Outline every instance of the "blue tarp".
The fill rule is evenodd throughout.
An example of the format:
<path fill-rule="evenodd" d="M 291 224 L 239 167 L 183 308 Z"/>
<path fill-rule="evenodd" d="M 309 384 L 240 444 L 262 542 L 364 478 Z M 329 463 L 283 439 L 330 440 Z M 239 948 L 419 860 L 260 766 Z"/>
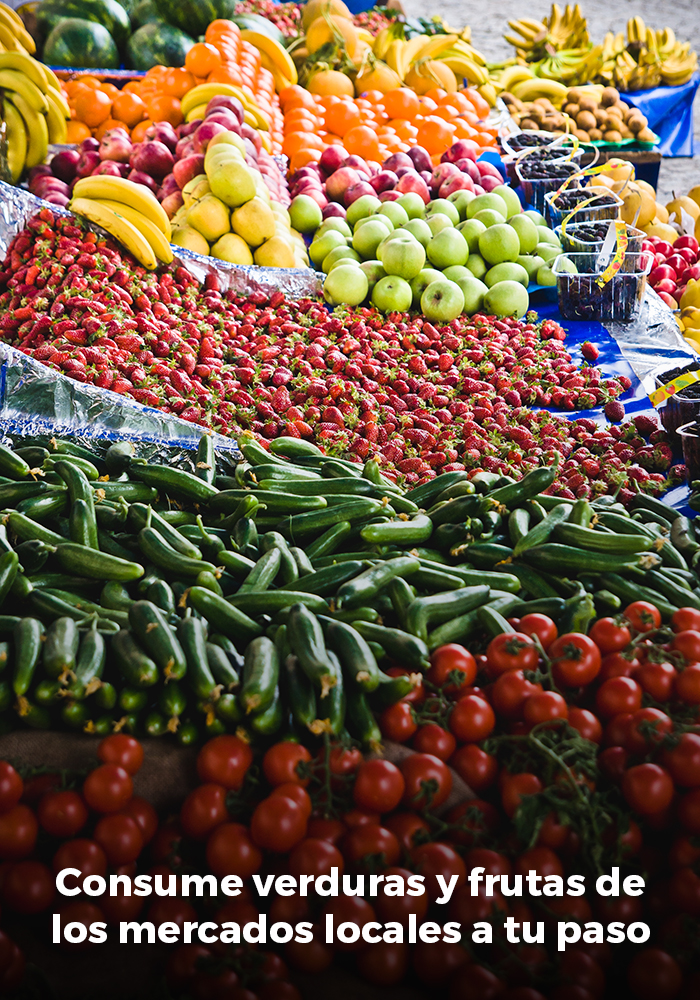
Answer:
<path fill-rule="evenodd" d="M 649 128 L 660 137 L 660 143 L 656 148 L 665 157 L 692 157 L 694 152 L 693 115 L 693 103 L 700 81 L 700 74 L 696 73 L 686 85 L 675 87 L 661 87 L 650 90 L 631 92 L 621 94 L 622 100 L 640 110 L 648 120 Z"/>

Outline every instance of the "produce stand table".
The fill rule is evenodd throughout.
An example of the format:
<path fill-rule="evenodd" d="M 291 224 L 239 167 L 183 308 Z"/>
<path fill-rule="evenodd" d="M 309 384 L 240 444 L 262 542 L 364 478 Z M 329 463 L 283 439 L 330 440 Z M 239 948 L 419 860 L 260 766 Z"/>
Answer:
<path fill-rule="evenodd" d="M 622 100 L 640 110 L 648 120 L 649 128 L 660 136 L 659 151 L 663 157 L 680 157 L 693 156 L 694 150 L 693 115 L 693 104 L 700 82 L 700 74 L 696 73 L 685 85 L 674 87 L 661 87 L 650 90 L 622 93 Z"/>

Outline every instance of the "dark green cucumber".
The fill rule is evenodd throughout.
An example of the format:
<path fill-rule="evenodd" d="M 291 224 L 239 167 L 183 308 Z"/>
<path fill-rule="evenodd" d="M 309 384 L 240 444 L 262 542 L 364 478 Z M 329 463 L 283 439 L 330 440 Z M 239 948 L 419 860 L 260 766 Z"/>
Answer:
<path fill-rule="evenodd" d="M 128 473 L 148 486 L 167 495 L 203 503 L 219 492 L 214 486 L 193 474 L 170 466 L 143 464 L 132 462 Z"/>
<path fill-rule="evenodd" d="M 129 713 L 137 713 L 143 710 L 147 705 L 149 701 L 149 696 L 146 691 L 132 688 L 123 688 L 119 695 L 118 704 L 120 708 Z"/>
<path fill-rule="evenodd" d="M 233 529 L 233 541 L 242 555 L 252 559 L 257 560 L 259 556 L 258 533 L 256 524 L 254 518 L 245 516 L 238 519 Z"/>
<path fill-rule="evenodd" d="M 427 541 L 431 536 L 434 524 L 428 516 L 419 513 L 409 520 L 397 520 L 379 524 L 369 525 L 360 532 L 362 539 L 371 544 L 385 545 L 392 544 L 407 545 L 420 544 Z"/>
<path fill-rule="evenodd" d="M 554 537 L 558 542 L 576 547 L 619 555 L 648 551 L 653 548 L 654 543 L 650 538 L 637 534 L 609 534 L 589 528 L 569 523 L 559 523 L 554 530 Z M 552 517 L 559 508 L 555 509 L 548 517 Z"/>
<path fill-rule="evenodd" d="M 43 663 L 44 671 L 50 679 L 58 679 L 74 670 L 79 644 L 79 632 L 75 621 L 69 617 L 63 617 L 54 621 L 47 631 L 43 649 Z"/>
<path fill-rule="evenodd" d="M 507 484 L 488 493 L 488 498 L 510 508 L 522 504 L 526 500 L 539 495 L 553 483 L 558 471 L 558 463 L 548 466 L 542 467 L 533 470 L 520 480 L 516 482 Z"/>
<path fill-rule="evenodd" d="M 215 448 L 212 435 L 205 432 L 200 439 L 197 451 L 195 470 L 195 475 L 208 485 L 213 486 L 216 478 L 216 463 Z"/>
<path fill-rule="evenodd" d="M 273 693 L 273 698 L 271 703 L 263 710 L 258 713 L 254 713 L 247 718 L 248 724 L 253 731 L 259 735 L 268 737 L 273 735 L 278 732 L 281 727 L 284 720 L 284 708 L 278 686 Z"/>
<path fill-rule="evenodd" d="M 478 610 L 474 610 L 463 615 L 453 619 L 445 623 L 429 633 L 427 645 L 430 651 L 450 643 L 460 643 L 469 639 L 479 628 Z M 518 598 L 512 595 L 504 597 L 499 597 L 489 601 L 489 606 L 504 616 L 509 615 L 514 607 L 521 603 Z"/>
<path fill-rule="evenodd" d="M 111 643 L 110 650 L 122 675 L 129 685 L 139 688 L 151 687 L 157 683 L 159 678 L 158 670 L 154 661 L 144 652 L 131 632 L 123 629 L 114 636 Z"/>
<path fill-rule="evenodd" d="M 324 496 L 347 494 L 370 496 L 374 495 L 374 485 L 365 480 L 352 477 L 327 480 L 320 487 L 317 479 L 284 480 L 284 482 L 274 479 L 258 481 L 255 488 L 263 502 L 267 503 L 267 499 L 262 496 L 262 492 L 271 492 L 287 494 L 292 494 L 296 496 L 317 496 L 321 491 Z"/>
<path fill-rule="evenodd" d="M 227 726 L 235 727 L 244 720 L 244 714 L 239 704 L 235 694 L 228 692 L 224 692 L 214 703 L 214 710 L 217 717 Z"/>
<path fill-rule="evenodd" d="M 67 511 L 69 499 L 67 491 L 57 491 L 59 492 L 45 494 L 39 497 L 26 499 L 17 504 L 16 510 L 38 522 L 51 519 L 57 516 L 62 515 Z"/>
<path fill-rule="evenodd" d="M 237 578 L 245 577 L 252 571 L 256 564 L 254 561 L 239 553 L 228 550 L 223 550 L 218 553 L 217 562 L 222 566 L 233 576 Z"/>
<path fill-rule="evenodd" d="M 125 587 L 117 581 L 109 581 L 102 589 L 100 597 L 100 604 L 105 608 L 114 610 L 127 611 L 134 602 Z"/>
<path fill-rule="evenodd" d="M 330 609 L 325 600 L 318 595 L 294 590 L 278 590 L 261 593 L 254 593 L 234 594 L 226 600 L 231 607 L 253 617 L 264 614 L 273 615 L 291 605 L 300 603 L 305 605 L 311 610 L 317 613 L 327 614 Z"/>
<path fill-rule="evenodd" d="M 416 595 L 415 589 L 405 580 L 401 577 L 396 577 L 390 581 L 387 587 L 387 593 L 391 601 L 392 605 L 400 624 L 401 628 L 405 630 L 407 612 L 409 607 L 415 599 Z"/>
<path fill-rule="evenodd" d="M 428 568 L 422 563 L 419 570 L 411 576 L 411 582 L 417 589 L 440 592 L 459 589 L 464 583 L 461 577 L 450 572 L 450 567 Z"/>
<path fill-rule="evenodd" d="M 517 507 L 509 514 L 508 523 L 508 532 L 511 543 L 514 547 L 523 539 L 526 537 L 530 529 L 530 512 L 525 508 Z"/>
<path fill-rule="evenodd" d="M 18 573 L 19 567 L 19 560 L 17 552 L 11 551 L 0 554 L 0 607 L 1 607 L 14 583 Z"/>
<path fill-rule="evenodd" d="M 585 550 L 558 543 L 547 543 L 526 552 L 524 556 L 525 561 L 544 571 L 560 575 L 567 572 L 613 572 L 624 567 L 634 567 L 640 565 L 640 556 L 623 555 L 616 553 Z M 601 535 L 601 539 L 614 536 Z M 583 531 L 590 529 L 577 529 Z"/>
<path fill-rule="evenodd" d="M 527 534 L 518 541 L 513 550 L 513 554 L 516 558 L 529 549 L 546 542 L 558 526 L 562 526 L 562 522 L 567 520 L 572 511 L 572 504 L 560 503 L 547 514 L 544 519 L 529 530 Z"/>
<path fill-rule="evenodd" d="M 601 576 L 601 583 L 603 587 L 619 597 L 625 605 L 640 600 L 647 601 L 657 607 L 664 620 L 669 620 L 680 605 L 666 599 L 663 595 L 652 589 L 644 586 L 635 581 L 628 580 L 614 572 L 608 572 Z"/>
<path fill-rule="evenodd" d="M 408 577 L 420 571 L 420 561 L 412 556 L 401 556 L 373 566 L 344 584 L 339 588 L 336 598 L 336 605 L 339 609 L 357 607 L 369 603 L 395 576 Z"/>
<path fill-rule="evenodd" d="M 179 552 L 170 545 L 157 530 L 152 527 L 145 527 L 139 531 L 138 538 L 139 547 L 144 556 L 157 567 L 175 575 L 194 578 L 204 570 L 211 572 L 216 572 L 216 566 L 201 559 L 194 559 Z"/>
<path fill-rule="evenodd" d="M 416 599 L 408 608 L 405 625 L 406 630 L 426 642 L 431 625 L 438 625 L 464 614 L 486 603 L 490 595 L 490 588 L 486 585 L 465 587 L 449 592 Z"/>
<path fill-rule="evenodd" d="M 335 682 L 330 689 L 326 698 L 320 699 L 317 705 L 323 727 L 322 731 L 328 733 L 332 736 L 339 736 L 344 729 L 346 708 L 346 697 L 344 679 L 341 664 L 337 656 L 332 650 L 328 650 L 328 655 L 333 671 Z"/>
<path fill-rule="evenodd" d="M 115 481 L 99 481 L 93 484 L 95 498 L 98 502 L 102 500 L 117 500 L 122 499 L 128 503 L 141 503 L 148 504 L 158 499 L 158 490 L 142 483 Z"/>
<path fill-rule="evenodd" d="M 62 459 L 55 462 L 55 470 L 67 486 L 71 502 L 71 538 L 76 541 L 72 534 L 78 535 L 87 540 L 78 543 L 98 550 L 98 543 L 97 524 L 95 514 L 93 486 L 81 468 L 70 460 Z M 74 514 L 73 509 L 78 501 L 82 501 L 78 513 Z"/>
<path fill-rule="evenodd" d="M 129 505 L 129 519 L 138 530 L 148 526 L 155 528 L 159 534 L 170 546 L 183 555 L 192 559 L 202 560 L 202 553 L 198 547 L 167 521 L 158 511 L 154 510 L 152 506 L 139 503 Z"/>
<path fill-rule="evenodd" d="M 282 690 L 286 697 L 293 719 L 297 724 L 306 729 L 311 729 L 317 717 L 317 707 L 316 696 L 313 684 L 305 672 L 301 669 L 295 656 L 289 655 L 283 661 L 281 667 L 281 676 Z"/>
<path fill-rule="evenodd" d="M 35 539 L 42 541 L 48 545 L 58 545 L 66 542 L 66 538 L 35 521 L 25 514 L 12 510 L 6 517 L 4 522 L 13 534 L 23 541 Z"/>
<path fill-rule="evenodd" d="M 29 464 L 14 450 L 4 445 L 0 445 L 0 475 L 13 480 L 23 480 L 28 478 L 32 470 Z"/>
<path fill-rule="evenodd" d="M 264 554 L 275 548 L 280 551 L 280 564 L 278 574 L 278 581 L 280 585 L 288 586 L 296 582 L 299 577 L 299 571 L 297 565 L 286 541 L 279 532 L 269 531 L 262 535 L 260 539 L 260 547 Z"/>
<path fill-rule="evenodd" d="M 275 644 L 264 635 L 250 642 L 245 650 L 243 680 L 240 695 L 240 701 L 246 713 L 259 712 L 267 708 L 274 698 L 279 681 L 280 664 Z"/>
<path fill-rule="evenodd" d="M 106 661 L 106 644 L 104 638 L 95 628 L 91 628 L 84 635 L 81 641 L 74 668 L 75 680 L 70 686 L 72 696 L 77 698 L 88 697 L 99 687 Z"/>
<path fill-rule="evenodd" d="M 54 488 L 50 488 L 48 484 L 42 481 L 30 481 L 28 482 L 18 482 L 0 483 L 0 509 L 10 508 L 14 508 L 19 502 L 45 494 L 49 492 L 53 493 L 59 492 Z"/>
<path fill-rule="evenodd" d="M 210 670 L 217 683 L 223 686 L 226 691 L 230 691 L 239 686 L 240 682 L 238 673 L 232 664 L 225 650 L 218 645 L 212 642 L 207 642 L 206 646 L 207 660 Z"/>
<path fill-rule="evenodd" d="M 465 471 L 454 471 L 456 472 L 445 473 L 419 486 L 413 488 L 407 491 L 406 496 L 420 507 L 426 508 L 442 492 L 446 489 L 458 483 L 468 481 L 470 475 Z"/>
<path fill-rule="evenodd" d="M 293 589 L 299 592 L 316 594 L 322 597 L 329 597 L 336 593 L 339 587 L 362 572 L 366 565 L 364 561 L 351 560 L 347 562 L 343 562 L 322 568 L 306 576 L 295 582 Z"/>
<path fill-rule="evenodd" d="M 492 542 L 477 542 L 464 546 L 461 554 L 480 569 L 492 569 L 500 563 L 509 563 L 513 556 L 512 549 L 504 545 Z M 510 571 L 510 564 L 507 569 Z"/>
<path fill-rule="evenodd" d="M 350 534 L 352 530 L 352 524 L 348 521 L 342 521 L 337 524 L 331 526 L 308 545 L 304 548 L 312 564 L 319 558 L 333 554 Z"/>
<path fill-rule="evenodd" d="M 358 497 L 354 503 L 330 507 L 321 510 L 292 515 L 283 519 L 279 527 L 282 534 L 293 541 L 297 538 L 303 538 L 320 533 L 325 529 L 344 521 L 354 522 L 384 511 L 384 506 L 381 502 L 370 498 Z"/>
<path fill-rule="evenodd" d="M 54 547 L 35 539 L 22 542 L 15 549 L 19 561 L 25 574 L 29 576 L 39 573 L 45 564 L 50 554 L 54 551 Z"/>
<path fill-rule="evenodd" d="M 414 674 L 402 674 L 395 677 L 381 672 L 379 685 L 376 689 L 367 699 L 375 710 L 380 711 L 387 708 L 406 697 L 415 688 L 418 677 Z"/>
<path fill-rule="evenodd" d="M 231 605 L 228 601 L 209 591 L 195 586 L 188 591 L 188 601 L 196 611 L 200 614 L 219 632 L 236 641 L 247 642 L 261 634 L 262 629 L 256 622 L 241 611 Z"/>
<path fill-rule="evenodd" d="M 152 658 L 161 672 L 165 681 L 182 679 L 187 670 L 187 661 L 184 652 L 164 614 L 156 605 L 146 600 L 133 602 L 128 610 L 129 624 L 140 644 Z"/>
<path fill-rule="evenodd" d="M 207 701 L 216 698 L 218 691 L 217 685 L 209 667 L 206 646 L 206 630 L 202 621 L 194 617 L 188 617 L 179 622 L 177 629 L 177 637 L 186 657 L 187 667 L 187 680 L 188 684 L 196 696 Z"/>
<path fill-rule="evenodd" d="M 352 684 L 369 693 L 375 690 L 380 681 L 380 672 L 375 658 L 367 642 L 356 628 L 340 621 L 323 618 L 322 623 L 328 644 L 339 660 L 346 678 Z"/>
<path fill-rule="evenodd" d="M 299 579 L 310 575 L 314 573 L 314 568 L 309 558 L 304 550 L 293 545 L 289 550 L 296 564 Z"/>
<path fill-rule="evenodd" d="M 71 573 L 100 580 L 114 580 L 124 582 L 129 582 L 140 578 L 145 573 L 142 565 L 81 545 L 73 543 L 64 542 L 57 546 L 55 557 L 64 569 Z"/>
<path fill-rule="evenodd" d="M 21 695 L 18 699 L 16 708 L 17 712 L 23 723 L 33 729 L 44 730 L 49 730 L 52 724 L 52 720 L 50 712 L 45 706 L 35 704 L 31 702 L 25 697 Z"/>
<path fill-rule="evenodd" d="M 378 643 L 392 660 L 408 669 L 424 671 L 429 668 L 429 651 L 425 642 L 420 638 L 398 629 L 389 628 L 366 622 L 358 621 L 352 625 L 364 639 Z"/>
<path fill-rule="evenodd" d="M 348 685 L 346 692 L 346 724 L 351 735 L 360 742 L 362 746 L 375 751 L 379 749 L 382 737 L 381 732 L 373 714 L 368 705 L 362 690 Z"/>
<path fill-rule="evenodd" d="M 302 668 L 314 685 L 321 689 L 321 698 L 325 697 L 336 680 L 325 643 L 322 627 L 317 617 L 307 607 L 300 603 L 296 603 L 290 608 L 287 619 L 287 635 L 290 647 Z"/>
<path fill-rule="evenodd" d="M 65 454 L 58 460 L 49 456 L 43 463 L 43 469 L 47 471 L 54 470 L 59 461 L 65 463 L 72 464 L 80 470 L 88 481 L 98 481 L 100 474 L 98 469 L 92 462 L 78 456 Z"/>
<path fill-rule="evenodd" d="M 651 570 L 646 574 L 645 581 L 649 583 L 650 587 L 662 594 L 670 603 L 675 604 L 679 607 L 692 607 L 700 610 L 700 597 L 694 592 L 675 582 L 666 575 L 656 570 Z"/>
<path fill-rule="evenodd" d="M 283 517 L 283 516 L 324 509 L 327 505 L 325 498 L 316 494 L 312 496 L 302 496 L 274 491 L 252 490 L 253 494 L 261 504 L 265 506 L 267 516 Z M 234 512 L 242 500 L 251 495 L 251 491 L 236 489 L 223 491 L 211 499 L 207 506 L 207 510 L 212 513 L 230 514 Z"/>
<path fill-rule="evenodd" d="M 19 697 L 25 695 L 31 685 L 35 670 L 41 653 L 44 630 L 41 622 L 34 618 L 23 618 L 16 625 L 13 631 L 14 657 L 13 679 L 12 686 L 15 694 Z"/>

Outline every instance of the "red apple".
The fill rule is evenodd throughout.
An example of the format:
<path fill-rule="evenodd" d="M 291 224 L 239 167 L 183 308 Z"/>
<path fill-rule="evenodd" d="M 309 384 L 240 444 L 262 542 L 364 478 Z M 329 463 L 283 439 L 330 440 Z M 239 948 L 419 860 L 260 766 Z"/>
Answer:
<path fill-rule="evenodd" d="M 674 246 L 666 241 L 662 240 L 658 240 L 656 244 L 656 252 L 661 253 L 666 257 L 671 256 L 674 252 Z"/>
<path fill-rule="evenodd" d="M 195 153 L 205 153 L 210 141 L 215 135 L 223 133 L 227 131 L 225 126 L 215 121 L 205 120 L 199 127 L 193 135 L 192 140 Z"/>
<path fill-rule="evenodd" d="M 687 235 L 683 235 L 677 239 L 673 246 L 673 250 L 679 250 L 688 249 L 692 250 L 695 255 L 697 255 L 700 249 L 700 245 L 695 237 Z"/>
<path fill-rule="evenodd" d="M 228 130 L 240 134 L 241 125 L 236 115 L 232 112 L 225 108 L 217 108 L 214 112 L 206 117 L 205 122 L 216 122 L 223 125 Z"/>
<path fill-rule="evenodd" d="M 399 178 L 393 170 L 389 169 L 383 169 L 373 176 L 369 182 L 379 196 L 382 192 L 393 190 Z"/>
<path fill-rule="evenodd" d="M 101 160 L 105 160 L 119 162 L 129 162 L 132 150 L 132 143 L 128 133 L 122 127 L 116 127 L 105 132 L 101 140 L 99 154 Z"/>
<path fill-rule="evenodd" d="M 161 185 L 161 189 L 164 197 L 181 190 L 173 173 L 172 172 L 164 177 Z"/>
<path fill-rule="evenodd" d="M 204 153 L 195 153 L 178 161 L 173 165 L 172 172 L 179 187 L 181 189 L 191 180 L 199 174 L 204 173 Z"/>
<path fill-rule="evenodd" d="M 76 168 L 76 176 L 81 178 L 91 175 L 100 162 L 100 157 L 98 151 L 87 151 L 82 154 Z"/>
<path fill-rule="evenodd" d="M 477 196 L 486 193 L 486 191 L 484 187 L 480 184 L 479 183 L 475 183 L 474 188 L 474 192 Z"/>
<path fill-rule="evenodd" d="M 490 192 L 503 184 L 503 179 L 500 175 L 497 177 L 489 174 L 481 177 L 481 185 L 486 192 Z"/>
<path fill-rule="evenodd" d="M 183 159 L 190 155 L 194 154 L 195 150 L 192 135 L 185 137 L 178 140 L 175 151 L 175 158 L 179 160 Z"/>
<path fill-rule="evenodd" d="M 666 262 L 669 267 L 673 268 L 677 277 L 681 277 L 687 269 L 689 265 L 687 260 L 679 254 L 673 254 L 668 257 Z"/>
<path fill-rule="evenodd" d="M 671 294 L 667 292 L 657 290 L 657 293 L 662 300 L 667 306 L 673 310 L 675 310 L 678 308 L 678 304 Z"/>
<path fill-rule="evenodd" d="M 672 296 L 676 291 L 676 281 L 669 279 L 663 279 L 653 286 L 655 290 L 659 294 L 663 292 Z"/>
<path fill-rule="evenodd" d="M 656 256 L 655 249 L 655 245 L 650 238 L 646 238 L 642 243 L 642 252 L 646 252 L 650 254 L 655 257 Z"/>
<path fill-rule="evenodd" d="M 499 184 L 504 184 L 503 176 L 497 168 L 487 160 L 478 160 L 477 164 L 479 171 L 482 176 L 492 176 L 497 178 Z"/>
<path fill-rule="evenodd" d="M 476 162 L 466 158 L 463 158 L 455 162 L 455 164 L 461 172 L 469 176 L 474 183 L 478 183 L 481 177 Z"/>
<path fill-rule="evenodd" d="M 685 247 L 679 248 L 674 243 L 674 251 L 680 255 L 685 259 L 688 264 L 694 264 L 697 256 L 695 252 L 691 248 Z"/>
<path fill-rule="evenodd" d="M 202 123 L 203 119 L 195 119 L 191 121 L 184 123 L 177 127 L 176 132 L 178 139 L 182 139 L 192 135 Z"/>
<path fill-rule="evenodd" d="M 691 265 L 683 274 L 683 278 L 686 283 L 690 280 L 693 279 L 697 281 L 700 280 L 700 262 Z"/>
<path fill-rule="evenodd" d="M 480 147 L 472 140 L 465 139 L 457 141 L 447 150 L 442 154 L 441 161 L 446 162 L 454 162 L 464 158 L 468 158 L 475 162 L 480 152 Z"/>
<path fill-rule="evenodd" d="M 462 173 L 457 166 L 451 162 L 442 162 L 436 166 L 432 172 L 431 179 L 431 184 L 439 188 L 449 177 L 458 176 Z"/>
<path fill-rule="evenodd" d="M 178 139 L 178 135 L 172 125 L 166 121 L 160 121 L 150 125 L 144 134 L 144 140 L 149 141 L 157 141 L 161 142 L 169 148 L 171 152 L 174 152 Z"/>
<path fill-rule="evenodd" d="M 425 170 L 432 171 L 432 161 L 429 153 L 421 146 L 412 146 L 409 150 L 407 155 L 411 158 L 416 170 L 419 172 Z"/>
<path fill-rule="evenodd" d="M 401 193 L 413 192 L 418 193 L 426 205 L 430 200 L 430 192 L 427 184 L 419 174 L 415 173 L 413 174 L 407 173 L 400 178 L 395 189 Z"/>
<path fill-rule="evenodd" d="M 680 300 L 685 292 L 686 288 L 685 282 L 684 284 L 677 286 L 673 294 L 673 296 L 677 303 L 680 304 Z"/>
<path fill-rule="evenodd" d="M 95 169 L 92 175 L 122 176 L 121 167 L 124 165 L 111 160 L 103 160 Z"/>
<path fill-rule="evenodd" d="M 385 202 L 396 201 L 400 199 L 402 195 L 399 191 L 395 190 L 386 190 L 378 195 L 380 201 Z"/>
<path fill-rule="evenodd" d="M 68 183 L 74 179 L 78 163 L 80 159 L 80 155 L 76 149 L 67 149 L 58 153 L 53 157 L 49 166 L 42 164 L 41 167 L 43 173 L 48 173 L 49 171 L 58 178 Z M 41 168 L 37 167 L 32 169 L 36 171 Z"/>
<path fill-rule="evenodd" d="M 343 166 L 336 170 L 328 178 L 326 182 L 326 193 L 330 200 L 342 200 L 346 190 L 362 180 L 361 175 L 351 167 Z"/>
<path fill-rule="evenodd" d="M 150 175 L 142 171 L 132 169 L 128 175 L 128 179 L 135 183 L 137 183 L 149 188 L 156 195 L 158 188 L 158 184 Z"/>
<path fill-rule="evenodd" d="M 326 147 L 322 154 L 318 163 L 319 169 L 327 176 L 332 175 L 346 163 L 348 156 L 343 146 L 339 144 L 333 144 Z"/>
<path fill-rule="evenodd" d="M 340 218 L 344 219 L 346 215 L 346 209 L 340 204 L 333 202 L 329 202 L 322 210 L 322 215 L 324 220 L 328 218 Z"/>
<path fill-rule="evenodd" d="M 65 207 L 69 204 L 70 199 L 68 196 L 55 192 L 53 192 L 43 198 L 47 203 L 66 208 Z"/>
<path fill-rule="evenodd" d="M 45 176 L 55 176 L 67 183 L 74 179 L 75 169 L 80 158 L 80 153 L 76 150 L 67 150 L 67 151 L 56 154 L 50 164 L 40 164 L 30 169 L 28 173 L 28 178 L 29 186 L 40 177 Z M 75 156 L 69 161 L 72 165 L 71 177 L 63 177 L 58 171 L 54 169 L 54 165 L 59 157 L 63 157 L 67 153 L 71 153 Z"/>
<path fill-rule="evenodd" d="M 148 141 L 136 145 L 129 161 L 131 167 L 140 172 L 146 173 L 155 180 L 159 181 L 173 169 L 174 161 L 173 155 L 166 145 L 158 141 Z"/>
<path fill-rule="evenodd" d="M 666 280 L 671 280 L 675 283 L 676 275 L 674 270 L 665 263 L 653 268 L 649 275 L 649 281 L 654 287 L 659 281 Z"/>
<path fill-rule="evenodd" d="M 439 188 L 439 198 L 447 198 L 454 192 L 460 190 L 465 190 L 473 192 L 474 188 L 474 183 L 470 177 L 464 174 L 461 174 L 447 179 Z"/>
<path fill-rule="evenodd" d="M 176 212 L 183 205 L 184 201 L 182 193 L 179 190 L 168 195 L 162 200 L 161 205 L 170 219 Z"/>
<path fill-rule="evenodd" d="M 345 162 L 345 166 L 351 168 L 368 177 L 370 176 L 369 168 L 365 159 L 357 155 L 350 155 Z"/>
<path fill-rule="evenodd" d="M 100 144 L 98 140 L 93 137 L 89 137 L 82 141 L 79 148 L 81 153 L 87 152 L 98 151 Z"/>
<path fill-rule="evenodd" d="M 403 152 L 398 152 L 391 155 L 384 161 L 383 166 L 384 169 L 398 173 L 398 167 L 404 167 L 410 169 L 414 169 L 414 163 L 410 156 Z"/>
<path fill-rule="evenodd" d="M 248 124 L 244 122 L 241 126 L 240 134 L 244 139 L 250 139 L 254 144 L 257 154 L 259 154 L 262 148 L 262 143 L 259 131 Z"/>
<path fill-rule="evenodd" d="M 376 193 L 370 184 L 365 181 L 361 181 L 346 189 L 344 196 L 344 203 L 347 209 L 353 202 L 366 195 L 376 196 Z"/>
<path fill-rule="evenodd" d="M 236 97 L 230 96 L 216 96 L 210 100 L 206 108 L 205 117 L 216 110 L 221 109 L 225 109 L 232 112 L 237 118 L 240 124 L 244 124 L 244 118 L 245 112 L 242 104 Z"/>
<path fill-rule="evenodd" d="M 312 190 L 307 190 L 303 193 L 306 195 L 318 204 L 319 207 L 323 210 L 328 204 L 328 200 L 326 196 L 320 188 Z"/>

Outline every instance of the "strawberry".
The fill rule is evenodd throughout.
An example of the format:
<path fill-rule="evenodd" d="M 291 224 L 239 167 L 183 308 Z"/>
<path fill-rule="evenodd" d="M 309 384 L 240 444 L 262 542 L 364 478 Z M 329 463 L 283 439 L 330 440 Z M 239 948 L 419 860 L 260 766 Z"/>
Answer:
<path fill-rule="evenodd" d="M 625 410 L 623 404 L 618 401 L 611 401 L 606 404 L 604 408 L 604 414 L 611 423 L 618 423 L 624 419 L 625 415 Z"/>
<path fill-rule="evenodd" d="M 597 360 L 599 356 L 599 349 L 588 340 L 581 345 L 581 354 L 586 360 L 593 361 Z"/>

